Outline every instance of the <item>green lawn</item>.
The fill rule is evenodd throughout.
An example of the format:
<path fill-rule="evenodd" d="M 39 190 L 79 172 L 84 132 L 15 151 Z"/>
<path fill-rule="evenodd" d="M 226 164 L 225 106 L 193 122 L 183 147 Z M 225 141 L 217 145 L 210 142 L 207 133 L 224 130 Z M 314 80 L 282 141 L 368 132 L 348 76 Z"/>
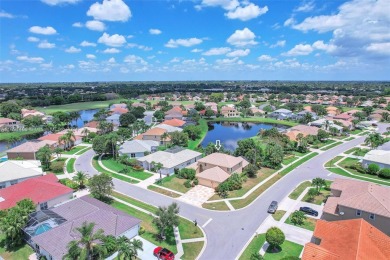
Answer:
<path fill-rule="evenodd" d="M 29 256 L 34 252 L 30 246 L 26 244 L 25 243 L 20 246 L 9 251 L 5 249 L 5 243 L 4 239 L 5 239 L 4 235 L 0 233 L 0 255 L 3 259 L 8 260 L 22 260 L 29 259 Z"/>
<path fill-rule="evenodd" d="M 289 198 L 295 200 L 299 197 L 306 188 L 311 186 L 311 182 L 310 181 L 306 181 L 302 183 L 297 187 L 296 187 L 292 193 L 290 193 Z"/>
<path fill-rule="evenodd" d="M 336 156 L 336 157 L 332 159 L 326 163 L 325 162 L 325 167 L 335 167 L 335 163 L 344 157 L 342 156 Z"/>
<path fill-rule="evenodd" d="M 6 142 L 14 140 L 18 140 L 22 139 L 26 137 L 33 136 L 43 134 L 43 130 L 41 129 L 37 129 L 33 130 L 22 131 L 8 132 L 1 132 L 0 137 L 0 141 L 2 142 Z"/>
<path fill-rule="evenodd" d="M 322 142 L 317 143 L 311 146 L 314 148 L 318 148 L 316 149 L 322 148 L 322 147 L 333 143 L 337 141 L 330 139 L 328 139 Z"/>
<path fill-rule="evenodd" d="M 72 173 L 75 172 L 74 165 L 76 159 L 74 158 L 70 158 L 67 163 L 66 166 L 67 171 L 68 173 Z"/>
<path fill-rule="evenodd" d="M 201 242 L 183 243 L 183 249 L 184 253 L 182 257 L 180 258 L 183 260 L 193 260 L 197 258 L 201 251 L 203 247 L 204 243 L 202 240 Z"/>
<path fill-rule="evenodd" d="M 146 188 L 148 189 L 162 194 L 170 197 L 175 198 L 180 197 L 181 195 L 175 192 L 172 192 L 158 187 L 153 185 L 150 185 Z"/>
<path fill-rule="evenodd" d="M 134 184 L 139 183 L 139 181 L 132 179 L 126 177 L 118 174 L 112 173 L 108 171 L 107 171 L 101 167 L 98 163 L 98 155 L 97 155 L 93 157 L 92 164 L 95 169 L 100 173 L 105 173 L 109 175 L 114 178 L 130 183 Z"/>
<path fill-rule="evenodd" d="M 150 204 L 147 204 L 141 201 L 125 195 L 118 192 L 113 191 L 112 196 L 119 199 L 131 204 L 148 211 L 150 212 L 154 212 L 158 209 L 156 207 Z"/>
<path fill-rule="evenodd" d="M 184 218 L 180 218 L 180 221 L 179 226 L 178 226 L 181 239 L 186 239 L 199 238 L 204 237 L 203 234 L 203 233 L 199 227 L 200 226 L 195 226 L 195 224 L 191 221 L 188 220 Z"/>
<path fill-rule="evenodd" d="M 319 195 L 317 195 L 311 199 L 310 198 L 308 195 L 308 193 L 303 197 L 302 201 L 304 201 L 310 203 L 317 204 L 315 205 L 320 205 L 326 201 L 327 197 L 329 197 L 331 194 L 329 186 L 330 186 L 330 182 L 328 180 L 327 182 L 327 187 L 325 188 L 323 187 L 320 192 Z"/>
<path fill-rule="evenodd" d="M 322 151 L 328 150 L 337 146 L 341 144 L 343 144 L 343 142 L 338 142 L 334 143 L 326 147 L 321 148 L 320 150 L 324 150 Z"/>
<path fill-rule="evenodd" d="M 61 105 L 56 105 L 48 106 L 44 108 L 40 107 L 36 107 L 36 109 L 42 112 L 49 114 L 51 114 L 58 111 L 67 112 L 86 110 L 94 109 L 107 108 L 108 108 L 109 104 L 118 103 L 124 99 L 116 99 L 114 100 L 99 101 L 83 102 L 76 103 Z"/>
<path fill-rule="evenodd" d="M 185 193 L 191 189 L 192 188 L 186 188 L 184 185 L 184 181 L 185 183 L 186 179 L 180 179 L 176 177 L 176 175 L 172 174 L 174 175 L 168 176 L 163 178 L 160 183 L 156 184 L 156 185 L 160 186 L 177 191 L 183 193 Z"/>
<path fill-rule="evenodd" d="M 292 126 L 290 127 L 298 125 L 298 123 L 291 121 L 282 120 L 278 120 L 270 118 L 258 117 L 248 117 L 242 118 L 244 117 L 229 118 L 222 117 L 218 118 L 209 119 L 206 121 L 215 122 L 229 122 L 227 121 L 234 122 L 250 122 L 265 123 L 281 125 Z"/>
<path fill-rule="evenodd" d="M 275 219 L 273 220 L 280 221 L 283 216 L 285 215 L 286 211 L 282 210 L 277 210 L 273 215 L 272 213 L 272 217 Z"/>
<path fill-rule="evenodd" d="M 129 172 L 120 172 L 125 168 L 126 168 L 126 165 L 122 164 L 114 159 L 113 160 L 112 156 L 103 156 L 101 160 L 103 165 L 109 169 L 116 172 L 121 173 L 140 180 L 144 180 L 152 176 L 152 175 L 153 174 L 142 171 L 137 171 L 133 170 L 130 166 L 127 167 L 129 170 Z"/>
<path fill-rule="evenodd" d="M 283 162 L 282 163 L 283 165 L 287 165 L 300 158 L 298 157 L 297 157 L 294 155 L 286 155 L 284 158 Z"/>
<path fill-rule="evenodd" d="M 206 120 L 204 119 L 200 119 L 198 123 L 201 128 L 201 134 L 199 138 L 195 140 L 189 140 L 188 144 L 188 148 L 192 150 L 195 150 L 201 143 L 205 137 L 208 131 L 208 125 Z"/>
<path fill-rule="evenodd" d="M 360 148 L 354 147 L 356 148 L 353 148 L 343 153 L 347 154 L 351 154 L 357 156 L 363 156 L 371 150 L 369 149 L 364 148 Z"/>
<path fill-rule="evenodd" d="M 351 131 L 350 130 L 350 134 L 356 134 L 354 135 L 359 134 L 364 130 L 358 129 L 356 129 Z"/>
<path fill-rule="evenodd" d="M 258 253 L 265 242 L 266 241 L 265 234 L 259 234 L 254 237 L 245 249 L 241 256 L 240 255 L 239 260 L 249 260 L 252 254 L 257 253 Z"/>
<path fill-rule="evenodd" d="M 223 201 L 219 202 L 207 203 L 204 203 L 203 202 L 202 207 L 207 209 L 221 211 L 228 211 L 230 210 L 226 203 Z"/>
<path fill-rule="evenodd" d="M 349 137 L 343 140 L 347 141 L 350 141 L 356 139 L 353 137 Z"/>
<path fill-rule="evenodd" d="M 312 231 L 314 231 L 317 220 L 318 219 L 315 219 L 310 217 L 306 217 L 306 219 L 302 225 L 297 225 L 297 227 L 303 228 Z M 291 215 L 286 219 L 285 223 L 287 224 L 294 225 L 291 221 Z"/>
<path fill-rule="evenodd" d="M 69 155 L 73 155 L 77 153 L 78 152 L 79 152 L 84 149 L 88 148 L 90 147 L 86 146 L 78 145 L 80 146 L 75 146 L 68 151 L 64 151 L 63 154 Z"/>
<path fill-rule="evenodd" d="M 58 170 L 54 170 L 50 169 L 50 171 L 54 173 L 56 175 L 60 175 L 64 174 L 64 170 L 66 158 L 57 158 L 57 159 L 51 162 L 51 163 L 55 163 L 59 162 L 58 164 L 62 165 L 62 167 Z"/>
<path fill-rule="evenodd" d="M 269 249 L 267 249 L 265 256 L 264 254 L 264 259 L 267 260 L 279 260 L 285 257 L 290 256 L 294 256 L 299 257 L 300 254 L 303 249 L 303 246 L 287 240 L 281 245 L 281 250 L 277 252 L 273 252 Z"/>
<path fill-rule="evenodd" d="M 291 165 L 284 169 L 280 172 L 281 175 L 285 175 L 293 170 L 302 164 L 309 160 L 318 155 L 318 153 L 314 152 L 297 161 Z"/>
<path fill-rule="evenodd" d="M 359 173 L 355 175 L 352 175 L 340 168 L 329 168 L 326 170 L 328 170 L 336 174 L 344 176 L 361 180 L 366 181 L 368 181 L 382 185 L 385 185 L 390 186 L 390 181 L 387 181 L 378 177 L 379 176 L 366 174 Z"/>

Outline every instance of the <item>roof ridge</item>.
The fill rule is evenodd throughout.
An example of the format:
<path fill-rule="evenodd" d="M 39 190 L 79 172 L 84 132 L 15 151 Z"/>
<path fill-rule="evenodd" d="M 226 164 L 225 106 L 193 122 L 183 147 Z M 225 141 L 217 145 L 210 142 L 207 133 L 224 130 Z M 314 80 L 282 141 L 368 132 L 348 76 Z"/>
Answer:
<path fill-rule="evenodd" d="M 357 257 L 360 251 L 359 249 L 360 247 L 360 242 L 362 235 L 362 229 L 363 225 L 362 218 L 358 219 L 360 220 L 360 226 L 358 236 L 357 242 L 356 253 L 355 257 Z"/>
<path fill-rule="evenodd" d="M 373 198 L 381 204 L 386 211 L 390 213 L 390 209 L 389 209 L 375 196 L 369 189 L 371 185 L 375 185 L 370 183 L 367 191 Z"/>

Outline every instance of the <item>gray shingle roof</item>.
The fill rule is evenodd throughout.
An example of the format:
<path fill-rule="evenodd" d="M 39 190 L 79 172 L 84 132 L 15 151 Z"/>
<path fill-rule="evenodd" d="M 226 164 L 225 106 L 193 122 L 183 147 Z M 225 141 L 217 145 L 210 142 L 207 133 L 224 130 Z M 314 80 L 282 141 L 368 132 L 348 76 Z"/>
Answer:
<path fill-rule="evenodd" d="M 152 148 L 152 147 L 156 147 L 160 145 L 159 144 L 157 141 L 147 140 L 134 140 L 130 141 L 127 141 L 122 144 L 119 150 L 120 153 L 126 153 L 124 154 L 131 153 L 136 153 L 147 152 L 151 152 Z"/>

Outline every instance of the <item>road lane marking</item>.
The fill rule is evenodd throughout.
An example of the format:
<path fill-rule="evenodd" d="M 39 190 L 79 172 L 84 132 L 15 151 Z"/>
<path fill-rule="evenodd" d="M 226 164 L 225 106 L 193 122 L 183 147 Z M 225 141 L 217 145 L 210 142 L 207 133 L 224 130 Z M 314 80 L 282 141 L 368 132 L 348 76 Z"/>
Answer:
<path fill-rule="evenodd" d="M 326 176 L 329 176 L 333 174 L 334 173 L 330 173 Z"/>
<path fill-rule="evenodd" d="M 203 228 L 207 227 L 205 226 L 207 225 L 214 219 L 210 218 L 202 227 Z"/>

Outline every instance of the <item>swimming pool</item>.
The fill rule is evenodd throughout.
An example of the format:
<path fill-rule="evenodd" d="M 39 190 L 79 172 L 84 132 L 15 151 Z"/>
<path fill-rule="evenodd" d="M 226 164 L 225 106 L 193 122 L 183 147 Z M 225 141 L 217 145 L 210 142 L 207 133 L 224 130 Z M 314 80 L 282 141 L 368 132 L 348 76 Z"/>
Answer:
<path fill-rule="evenodd" d="M 47 223 L 44 223 L 40 225 L 35 229 L 34 234 L 34 236 L 40 235 L 41 234 L 53 228 Z"/>

